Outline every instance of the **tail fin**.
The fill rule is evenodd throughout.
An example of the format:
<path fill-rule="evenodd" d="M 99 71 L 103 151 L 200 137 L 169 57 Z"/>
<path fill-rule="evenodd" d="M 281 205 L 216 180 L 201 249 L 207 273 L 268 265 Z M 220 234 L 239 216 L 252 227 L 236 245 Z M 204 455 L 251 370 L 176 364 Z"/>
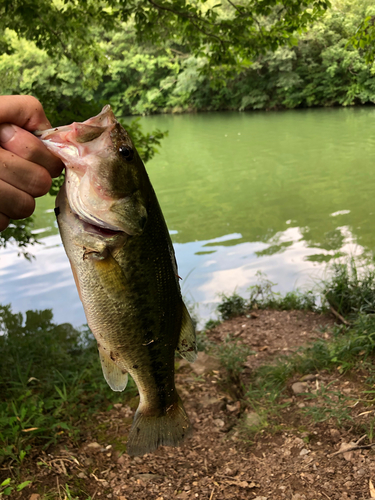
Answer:
<path fill-rule="evenodd" d="M 135 415 L 132 427 L 128 438 L 127 449 L 128 454 L 132 456 L 139 456 L 154 451 L 160 446 L 164 445 L 169 446 L 179 446 L 184 439 L 191 433 L 191 425 L 180 398 L 179 397 L 177 403 L 168 408 L 165 414 L 158 416 L 150 416 L 142 415 L 141 411 L 138 409 Z"/>

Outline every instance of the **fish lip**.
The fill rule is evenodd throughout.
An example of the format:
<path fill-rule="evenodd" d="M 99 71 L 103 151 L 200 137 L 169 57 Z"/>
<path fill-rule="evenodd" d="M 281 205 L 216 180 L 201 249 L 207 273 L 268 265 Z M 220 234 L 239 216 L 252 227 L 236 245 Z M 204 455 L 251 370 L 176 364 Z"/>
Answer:
<path fill-rule="evenodd" d="M 49 140 L 50 136 L 55 134 L 58 132 L 67 132 L 72 130 L 72 125 L 68 125 L 64 126 L 56 127 L 50 129 L 42 130 L 36 130 L 32 132 L 33 134 L 34 135 L 42 140 Z"/>

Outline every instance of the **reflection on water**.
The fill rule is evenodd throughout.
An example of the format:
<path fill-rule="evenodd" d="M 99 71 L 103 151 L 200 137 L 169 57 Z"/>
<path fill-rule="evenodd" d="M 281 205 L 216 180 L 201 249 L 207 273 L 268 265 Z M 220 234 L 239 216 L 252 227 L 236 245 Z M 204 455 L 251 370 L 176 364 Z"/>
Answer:
<path fill-rule="evenodd" d="M 275 290 L 286 292 L 297 287 L 314 287 L 314 280 L 322 276 L 323 269 L 316 266 L 317 256 L 334 256 L 335 250 L 327 251 L 309 247 L 304 240 L 300 229 L 295 227 L 274 236 L 273 240 L 279 243 L 244 242 L 241 234 L 231 234 L 214 239 L 184 243 L 175 243 L 176 258 L 179 264 L 179 275 L 184 278 L 181 283 L 183 296 L 201 319 L 201 325 L 210 317 L 214 317 L 214 310 L 219 298 L 219 292 L 230 294 L 235 290 L 241 295 L 246 296 L 249 286 L 257 281 L 256 274 L 259 270 L 267 274 L 268 279 L 277 284 Z M 29 309 L 53 309 L 56 323 L 68 322 L 78 327 L 86 321 L 67 259 L 59 235 L 42 238 L 42 245 L 31 247 L 30 251 L 36 257 L 32 262 L 18 258 L 14 247 L 1 252 L 0 280 L 7 285 L 0 289 L 0 304 L 12 303 L 13 311 L 25 311 Z M 361 248 L 356 244 L 348 228 L 343 226 L 340 230 L 343 236 L 342 253 L 353 255 L 361 252 Z"/>
<path fill-rule="evenodd" d="M 183 293 L 191 303 L 197 303 L 199 315 L 205 319 L 210 315 L 220 292 L 246 294 L 246 289 L 254 283 L 257 270 L 265 272 L 270 280 L 278 284 L 276 290 L 287 291 L 298 287 L 310 287 L 325 271 L 326 263 L 333 258 L 366 252 L 371 257 L 375 246 L 375 233 L 372 229 L 375 183 L 375 137 L 374 133 L 375 109 L 369 108 L 288 111 L 283 113 L 211 113 L 195 115 L 164 115 L 141 118 L 146 133 L 156 127 L 169 132 L 160 153 L 147 166 L 175 245 Z M 31 263 L 17 257 L 15 248 L 0 251 L 0 303 L 12 303 L 14 310 L 53 308 L 58 321 L 68 321 L 77 326 L 85 321 L 67 259 L 63 252 L 54 219 L 52 198 L 46 197 L 38 200 L 37 227 L 45 237 L 42 245 L 29 249 L 37 258 Z"/>

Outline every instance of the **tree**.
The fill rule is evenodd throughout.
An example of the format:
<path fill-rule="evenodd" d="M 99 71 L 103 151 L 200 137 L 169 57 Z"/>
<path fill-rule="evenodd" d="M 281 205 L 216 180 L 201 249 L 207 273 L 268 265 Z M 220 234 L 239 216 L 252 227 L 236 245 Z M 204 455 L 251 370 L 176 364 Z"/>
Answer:
<path fill-rule="evenodd" d="M 18 35 L 36 42 L 37 46 L 45 49 L 51 54 L 61 53 L 73 60 L 82 62 L 98 58 L 97 45 L 93 41 L 92 26 L 101 26 L 108 30 L 113 29 L 121 21 L 134 20 L 138 37 L 142 40 L 150 40 L 154 43 L 163 43 L 167 38 L 177 45 L 185 46 L 188 51 L 197 55 L 205 55 L 213 65 L 220 64 L 246 64 L 256 55 L 293 41 L 295 32 L 304 28 L 321 16 L 330 5 L 329 0 L 241 0 L 236 2 L 227 0 L 223 3 L 215 3 L 211 0 L 54 0 L 5 0 L 0 7 L 0 29 L 7 27 L 14 30 Z"/>
<path fill-rule="evenodd" d="M 329 0 L 229 0 L 220 5 L 212 0 L 91 0 L 3 0 L 0 5 L 0 50 L 10 58 L 1 63 L 8 65 L 7 80 L 1 83 L 11 93 L 31 93 L 41 100 L 54 125 L 81 120 L 98 112 L 102 100 L 93 94 L 103 79 L 108 65 L 103 41 L 110 40 L 116 30 L 120 31 L 125 24 L 134 23 L 135 32 L 139 40 L 164 46 L 167 39 L 169 49 L 181 53 L 191 53 L 205 61 L 200 70 L 225 65 L 229 68 L 247 67 L 255 56 L 288 43 L 295 43 L 295 30 L 301 30 L 324 13 L 330 4 Z M 12 240 L 18 242 L 22 253 L 25 244 L 37 242 L 31 231 L 32 219 L 11 224 L 6 231 L 0 234 L 0 248 Z M 146 161 L 155 153 L 155 145 L 159 144 L 164 134 L 156 130 L 152 135 L 144 136 L 138 124 L 133 122 L 128 128 L 138 148 Z M 12 30 L 19 36 L 19 43 L 24 44 L 23 57 L 19 67 L 14 67 L 11 56 L 16 42 L 8 30 Z M 29 73 L 29 80 L 18 80 L 21 68 Z M 61 182 L 60 178 L 54 185 L 52 191 L 54 195 Z M 48 54 L 52 60 L 47 72 L 46 59 Z M 60 93 L 62 81 L 65 92 L 70 85 L 70 92 Z"/>

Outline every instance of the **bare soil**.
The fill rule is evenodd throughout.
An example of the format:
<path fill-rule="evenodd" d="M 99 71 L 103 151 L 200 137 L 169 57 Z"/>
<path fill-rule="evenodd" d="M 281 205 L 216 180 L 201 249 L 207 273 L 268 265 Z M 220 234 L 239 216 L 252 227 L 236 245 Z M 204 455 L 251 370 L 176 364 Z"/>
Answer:
<path fill-rule="evenodd" d="M 335 454 L 346 446 L 368 446 L 374 423 L 375 405 L 363 399 L 367 374 L 358 371 L 347 376 L 336 373 L 313 373 L 304 379 L 304 395 L 295 393 L 292 386 L 299 378 L 290 381 L 285 396 L 271 412 L 258 407 L 254 409 L 248 401 L 235 397 L 236 391 L 228 389 L 228 375 L 216 360 L 201 354 L 196 365 L 180 363 L 177 372 L 177 385 L 194 428 L 194 434 L 178 449 L 163 447 L 151 454 L 133 458 L 126 455 L 126 441 L 137 400 L 115 405 L 110 411 L 97 414 L 82 435 L 78 446 L 67 441 L 50 450 L 36 449 L 24 463 L 20 480 L 32 480 L 32 484 L 19 493 L 14 493 L 12 498 L 30 500 L 79 498 L 127 500 L 189 500 L 254 499 L 258 500 L 347 499 L 362 499 L 375 498 L 375 491 L 370 480 L 375 483 L 375 455 L 371 447 Z M 330 316 L 298 311 L 258 311 L 222 323 L 208 334 L 212 342 L 221 343 L 228 334 L 257 352 L 247 358 L 246 369 L 249 373 L 262 364 L 271 362 L 277 355 L 290 353 L 315 338 L 329 338 L 334 321 Z M 319 411 L 327 417 L 317 424 L 313 417 Z"/>

